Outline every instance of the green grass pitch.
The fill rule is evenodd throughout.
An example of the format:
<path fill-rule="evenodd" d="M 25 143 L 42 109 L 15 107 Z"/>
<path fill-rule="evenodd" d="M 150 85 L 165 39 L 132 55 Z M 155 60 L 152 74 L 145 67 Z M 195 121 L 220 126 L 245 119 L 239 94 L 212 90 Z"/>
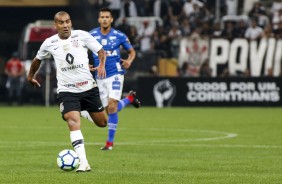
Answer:
<path fill-rule="evenodd" d="M 136 110 L 130 107 L 120 112 L 118 130 L 116 136 L 114 151 L 101 151 L 100 147 L 104 145 L 107 135 L 107 128 L 98 128 L 86 120 L 82 119 L 82 129 L 85 140 L 87 156 L 92 168 L 91 172 L 86 173 L 66 172 L 59 169 L 56 164 L 57 153 L 66 148 L 72 149 L 70 142 L 68 129 L 66 123 L 62 120 L 58 107 L 2 107 L 0 109 L 0 183 L 7 184 L 97 184 L 114 184 L 118 183 L 125 184 L 155 184 L 159 183 L 172 184 L 207 184 L 211 183 L 218 184 L 270 184 L 282 182 L 282 108 L 169 108 L 161 109 L 145 107 Z"/>

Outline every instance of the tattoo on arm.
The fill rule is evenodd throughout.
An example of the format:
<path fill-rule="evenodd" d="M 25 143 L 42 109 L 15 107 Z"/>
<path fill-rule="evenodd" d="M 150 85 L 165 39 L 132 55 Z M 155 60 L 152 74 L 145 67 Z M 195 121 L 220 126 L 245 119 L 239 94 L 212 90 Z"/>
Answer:
<path fill-rule="evenodd" d="M 98 55 L 100 62 L 100 63 L 105 64 L 106 60 L 106 53 L 104 49 L 102 49 L 98 51 Z"/>

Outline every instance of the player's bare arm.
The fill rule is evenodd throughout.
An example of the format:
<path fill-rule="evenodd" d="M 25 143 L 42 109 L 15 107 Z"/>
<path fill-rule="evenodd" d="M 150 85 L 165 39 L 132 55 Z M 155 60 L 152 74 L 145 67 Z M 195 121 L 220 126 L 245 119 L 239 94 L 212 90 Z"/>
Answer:
<path fill-rule="evenodd" d="M 131 65 L 131 64 L 135 58 L 136 54 L 135 50 L 132 48 L 128 50 L 128 58 L 126 59 L 122 59 L 121 57 L 122 65 L 125 69 L 128 69 Z"/>
<path fill-rule="evenodd" d="M 28 82 L 34 87 L 39 87 L 41 86 L 37 80 L 35 79 L 34 78 L 35 73 L 36 73 L 40 66 L 41 62 L 40 60 L 35 57 L 36 58 L 34 58 L 29 71 L 27 78 Z"/>
<path fill-rule="evenodd" d="M 106 76 L 105 64 L 106 62 L 106 53 L 104 49 L 103 48 L 99 50 L 98 53 L 98 57 L 100 61 L 99 65 L 94 69 L 97 70 L 97 74 L 98 78 L 105 78 Z"/>

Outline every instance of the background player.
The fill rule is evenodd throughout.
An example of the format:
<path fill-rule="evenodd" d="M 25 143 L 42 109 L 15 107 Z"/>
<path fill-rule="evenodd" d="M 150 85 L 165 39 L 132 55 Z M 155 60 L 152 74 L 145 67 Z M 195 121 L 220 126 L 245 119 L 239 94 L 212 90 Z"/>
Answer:
<path fill-rule="evenodd" d="M 80 165 L 76 172 L 91 171 L 86 155 L 84 144 L 84 139 L 80 127 L 80 110 L 87 110 L 98 127 L 105 127 L 107 124 L 107 117 L 101 102 L 97 85 L 89 69 L 88 48 L 99 55 L 100 64 L 95 69 L 99 78 L 105 77 L 105 64 L 106 56 L 101 44 L 87 32 L 79 30 L 71 30 L 72 24 L 69 14 L 63 11 L 54 14 L 54 25 L 59 33 L 46 39 L 42 44 L 35 58 L 33 59 L 28 76 L 28 81 L 35 87 L 40 87 L 40 85 L 34 76 L 40 65 L 41 61 L 47 58 L 49 54 L 53 55 L 57 69 L 57 74 L 58 86 L 57 90 L 58 96 L 58 100 L 60 104 L 60 110 L 64 119 L 68 124 L 70 132 L 70 138 L 73 146 L 79 157 Z"/>
<path fill-rule="evenodd" d="M 107 54 L 106 66 L 106 79 L 100 79 L 97 75 L 97 71 L 95 74 L 100 93 L 100 96 L 104 107 L 105 107 L 108 114 L 108 138 L 104 147 L 100 148 L 103 150 L 112 150 L 113 144 L 118 122 L 118 116 L 117 112 L 119 111 L 127 105 L 131 103 L 137 108 L 141 107 L 140 106 L 140 101 L 136 97 L 136 92 L 130 91 L 127 97 L 121 100 L 123 86 L 124 80 L 125 69 L 128 69 L 136 56 L 136 52 L 130 43 L 129 40 L 125 34 L 119 31 L 112 28 L 111 25 L 113 21 L 112 11 L 108 8 L 101 8 L 99 11 L 98 21 L 101 26 L 90 31 L 90 34 L 100 42 L 105 50 Z M 128 59 L 122 59 L 120 55 L 120 45 L 128 52 Z M 96 53 L 93 53 L 94 65 L 96 68 L 99 64 L 99 59 Z M 84 117 L 87 115 L 83 115 Z"/>

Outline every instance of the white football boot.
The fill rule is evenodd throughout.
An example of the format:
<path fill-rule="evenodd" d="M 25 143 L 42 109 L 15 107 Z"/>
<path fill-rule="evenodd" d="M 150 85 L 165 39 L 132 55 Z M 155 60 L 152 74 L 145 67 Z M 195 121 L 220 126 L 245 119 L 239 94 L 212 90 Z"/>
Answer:
<path fill-rule="evenodd" d="M 81 163 L 76 171 L 77 172 L 86 172 L 91 171 L 91 168 L 89 164 L 87 163 L 82 163 L 82 165 Z"/>

